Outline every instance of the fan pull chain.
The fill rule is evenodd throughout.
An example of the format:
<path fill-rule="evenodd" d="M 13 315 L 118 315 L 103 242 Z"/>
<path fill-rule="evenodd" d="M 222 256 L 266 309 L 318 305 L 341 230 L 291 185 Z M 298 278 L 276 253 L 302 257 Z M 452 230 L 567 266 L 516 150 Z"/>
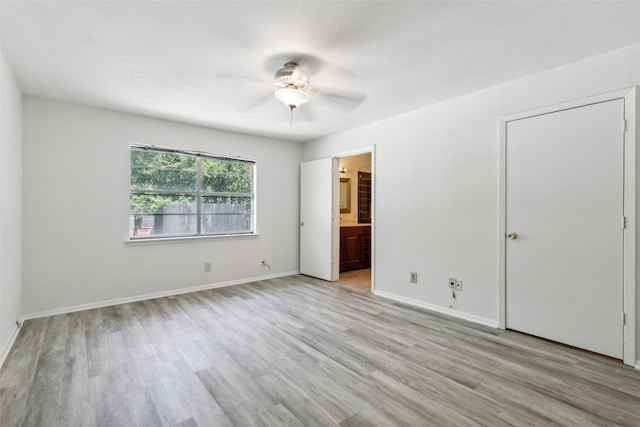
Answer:
<path fill-rule="evenodd" d="M 292 125 L 293 111 L 294 107 L 290 107 L 290 127 L 292 127 Z"/>

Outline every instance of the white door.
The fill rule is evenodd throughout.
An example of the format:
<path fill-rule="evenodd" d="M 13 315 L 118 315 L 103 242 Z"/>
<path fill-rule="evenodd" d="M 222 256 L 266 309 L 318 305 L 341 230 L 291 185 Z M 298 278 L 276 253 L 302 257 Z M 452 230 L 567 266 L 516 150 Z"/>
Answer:
<path fill-rule="evenodd" d="M 624 137 L 622 124 L 624 116 L 624 99 L 618 99 L 507 122 L 506 132 L 506 233 L 518 233 L 506 239 L 506 327 L 617 358 L 622 358 L 623 348 L 623 211 Z"/>
<path fill-rule="evenodd" d="M 339 248 L 339 229 L 335 221 L 339 221 L 338 180 L 337 172 L 339 159 L 330 158 L 301 163 L 300 252 L 300 273 L 330 281 L 338 280 L 338 272 L 337 255 Z"/>

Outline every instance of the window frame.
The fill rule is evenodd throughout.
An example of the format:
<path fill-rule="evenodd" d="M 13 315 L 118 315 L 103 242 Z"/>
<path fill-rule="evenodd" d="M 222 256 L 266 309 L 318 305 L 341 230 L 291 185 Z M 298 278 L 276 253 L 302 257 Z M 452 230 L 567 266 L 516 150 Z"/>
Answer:
<path fill-rule="evenodd" d="M 183 240 L 252 236 L 258 236 L 256 228 L 257 220 L 257 194 L 256 190 L 257 180 L 257 161 L 251 158 L 223 155 L 206 152 L 134 143 L 130 143 L 129 150 L 129 222 L 128 243 Z M 236 197 L 249 197 L 251 205 L 249 231 L 214 233 L 203 233 L 203 225 L 202 200 L 208 197 L 223 196 L 219 193 L 232 193 L 228 192 L 208 192 L 202 190 L 202 172 L 201 161 L 202 157 L 220 161 L 240 162 L 251 165 L 252 172 L 250 193 L 236 193 Z M 195 196 L 196 213 L 196 228 L 195 233 L 191 233 L 164 235 L 134 236 L 131 229 L 132 206 L 133 194 L 187 194 Z M 137 190 L 132 188 L 132 171 L 131 154 L 134 149 L 163 153 L 168 153 L 196 157 L 196 191 L 146 190 Z"/>

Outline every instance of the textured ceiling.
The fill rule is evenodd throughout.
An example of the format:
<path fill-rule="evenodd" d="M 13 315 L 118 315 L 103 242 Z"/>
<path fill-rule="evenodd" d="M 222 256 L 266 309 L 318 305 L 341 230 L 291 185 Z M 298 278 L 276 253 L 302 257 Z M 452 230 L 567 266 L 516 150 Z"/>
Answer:
<path fill-rule="evenodd" d="M 498 1 L 417 2 L 239 1 L 192 2 L 172 1 L 46 1 L 42 2 L 4 1 L 0 3 L 2 50 L 25 93 L 231 130 L 292 140 L 305 141 L 412 110 L 482 88 L 640 42 L 640 2 Z M 292 127 L 289 123 L 289 110 L 273 98 L 272 76 L 289 58 L 299 58 L 311 74 L 311 84 L 320 89 L 310 102 L 294 112 Z M 361 104 L 338 96 L 331 89 L 340 89 L 344 95 L 363 94 L 367 97 Z"/>

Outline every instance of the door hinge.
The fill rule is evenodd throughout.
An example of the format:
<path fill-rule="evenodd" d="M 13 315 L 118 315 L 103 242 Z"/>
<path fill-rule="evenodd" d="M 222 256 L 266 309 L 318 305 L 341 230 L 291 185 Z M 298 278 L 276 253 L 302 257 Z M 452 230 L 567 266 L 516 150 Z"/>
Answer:
<path fill-rule="evenodd" d="M 622 312 L 622 325 L 625 326 L 626 324 L 626 313 L 624 312 Z"/>
<path fill-rule="evenodd" d="M 623 119 L 622 124 L 622 131 L 625 132 L 627 131 L 627 120 L 625 119 Z"/>
<path fill-rule="evenodd" d="M 626 227 L 626 217 L 624 216 L 623 215 L 621 223 L 622 229 L 625 229 Z"/>

